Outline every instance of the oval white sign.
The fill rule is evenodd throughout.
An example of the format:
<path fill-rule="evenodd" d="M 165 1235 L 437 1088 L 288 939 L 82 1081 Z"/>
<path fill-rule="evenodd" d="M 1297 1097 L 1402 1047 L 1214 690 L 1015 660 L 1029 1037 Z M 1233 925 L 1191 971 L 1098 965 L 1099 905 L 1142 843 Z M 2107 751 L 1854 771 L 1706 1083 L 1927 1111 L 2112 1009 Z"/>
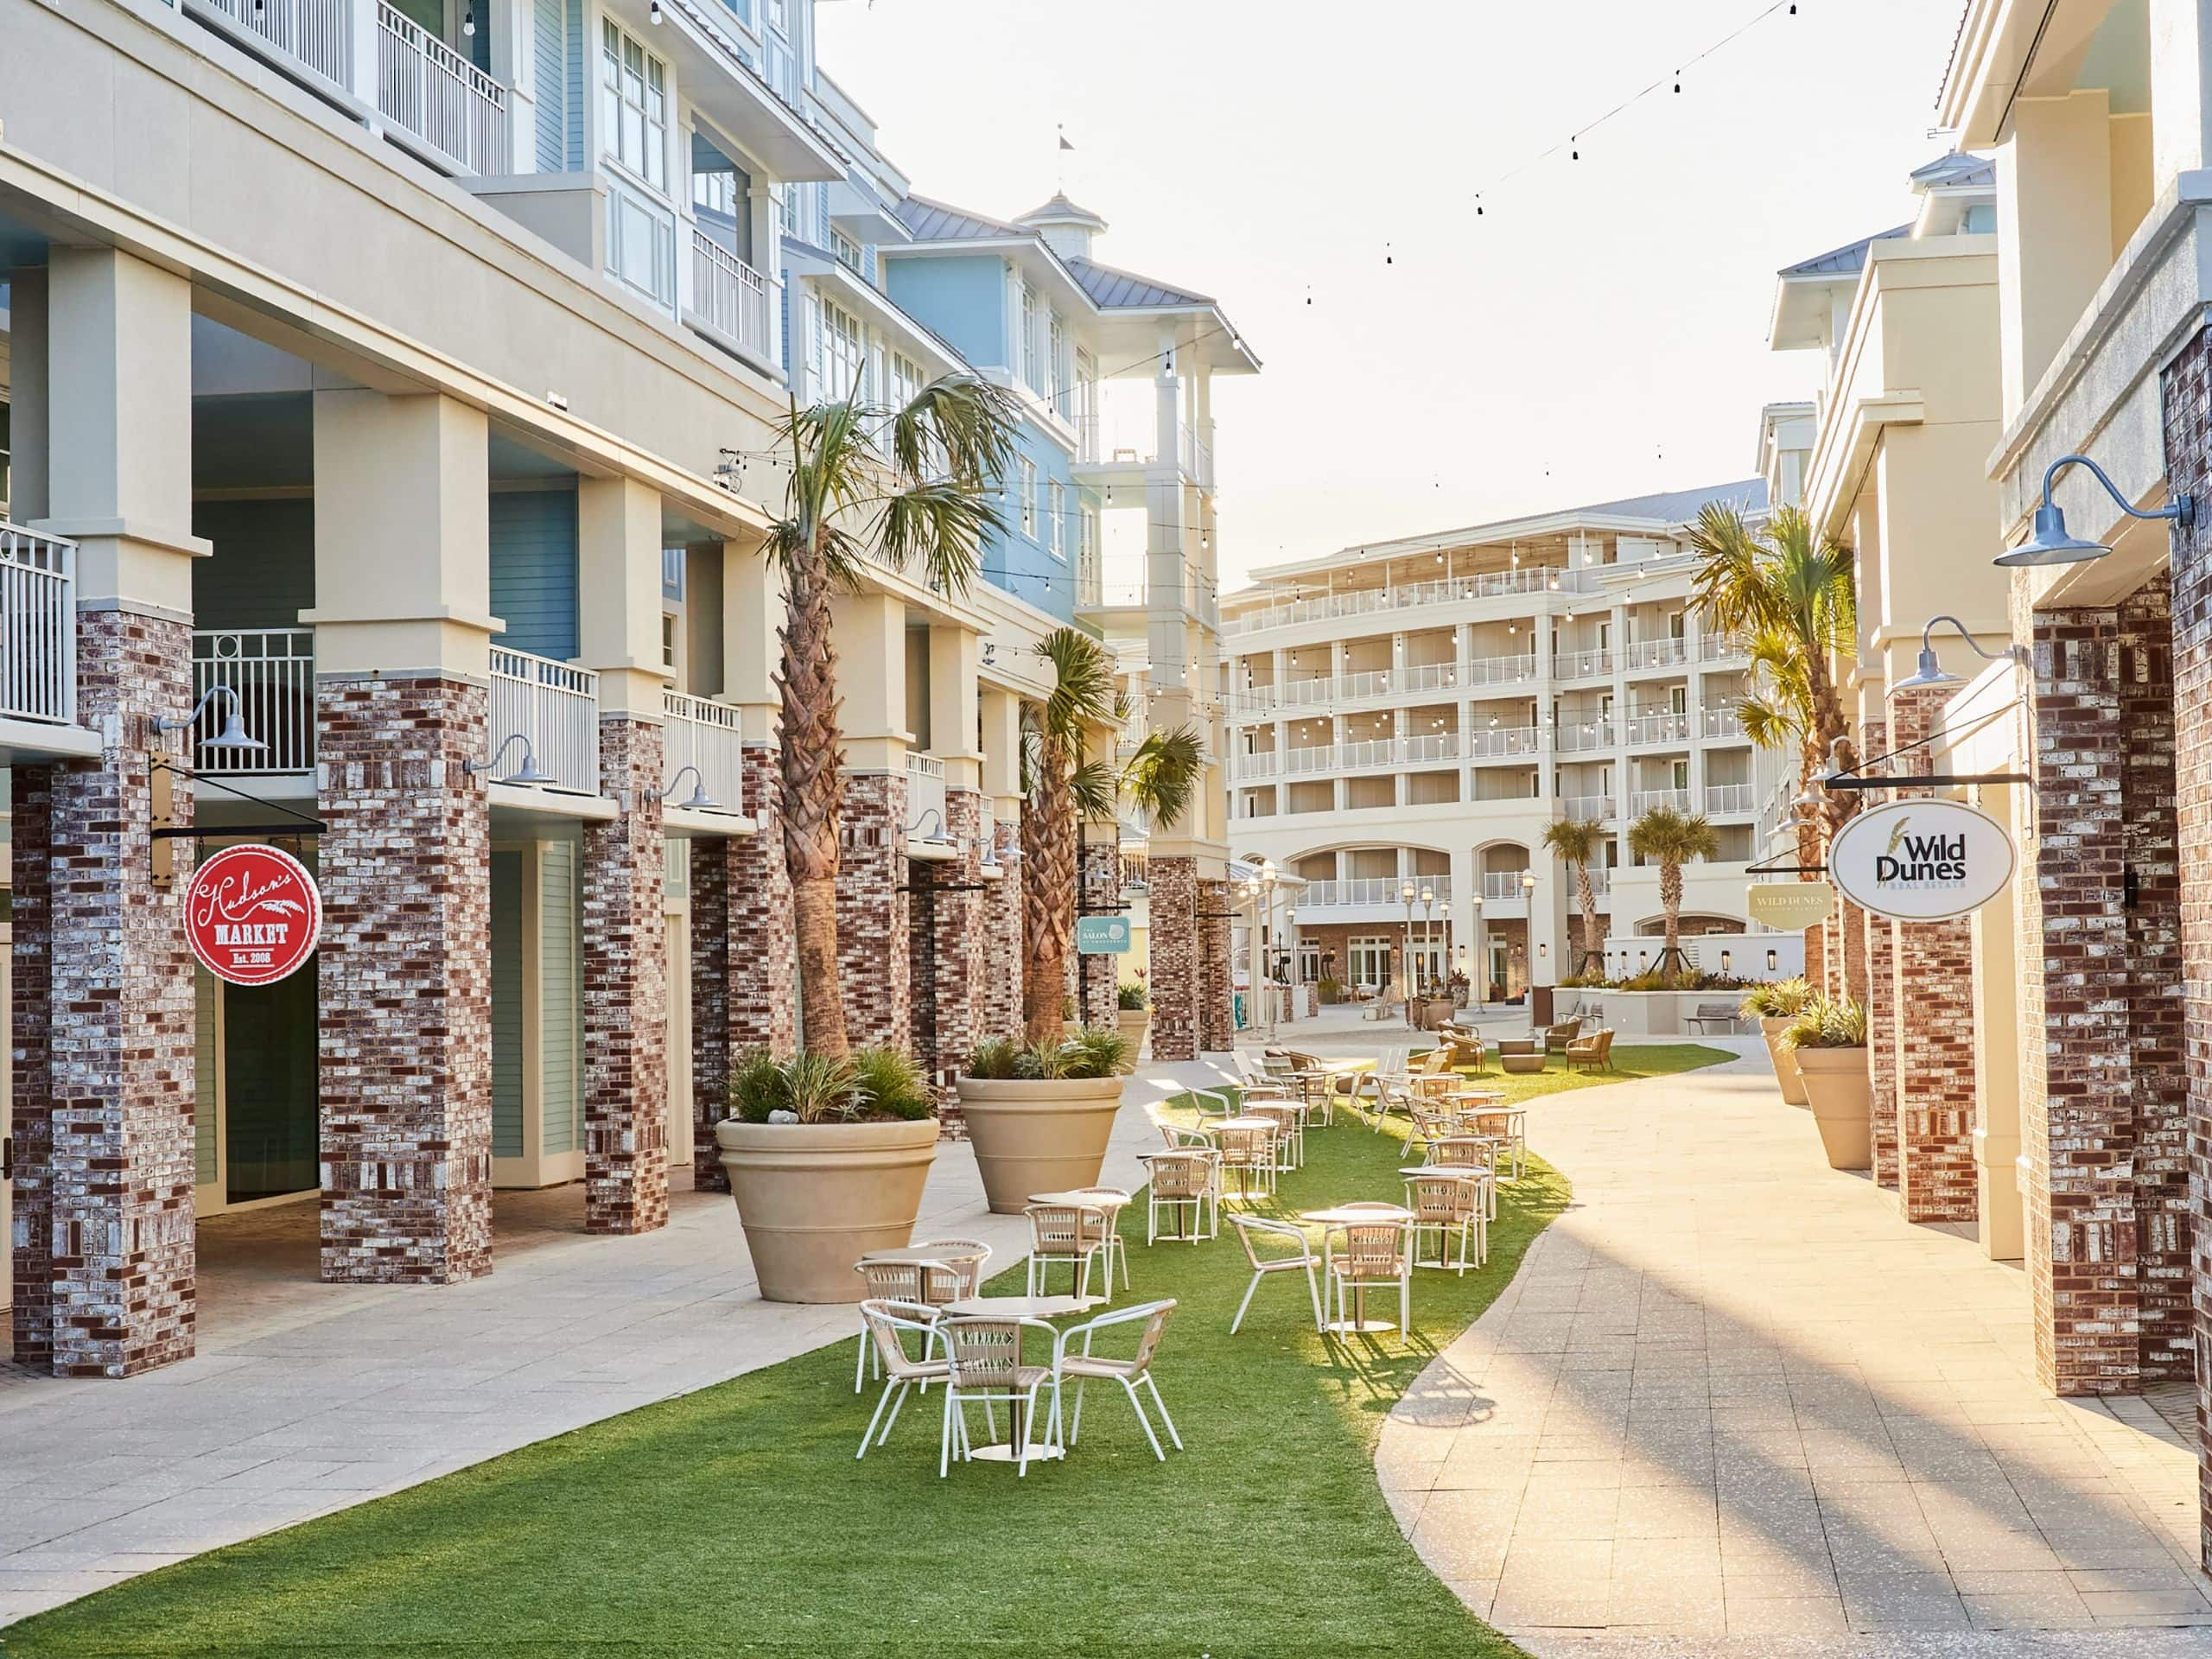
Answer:
<path fill-rule="evenodd" d="M 1829 878 L 1844 895 L 1869 912 L 1907 922 L 1948 919 L 1969 914 L 2003 893 L 2015 872 L 2015 849 L 2007 830 L 1987 813 L 1960 802 L 1937 798 L 1892 802 L 1863 812 L 1847 822 L 1832 842 L 1828 855 Z"/>

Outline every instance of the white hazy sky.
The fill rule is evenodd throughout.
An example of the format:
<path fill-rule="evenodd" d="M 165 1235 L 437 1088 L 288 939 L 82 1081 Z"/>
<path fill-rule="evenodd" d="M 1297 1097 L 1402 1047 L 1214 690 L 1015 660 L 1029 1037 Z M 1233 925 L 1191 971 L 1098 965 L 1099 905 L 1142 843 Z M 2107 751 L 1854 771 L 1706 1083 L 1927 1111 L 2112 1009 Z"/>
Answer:
<path fill-rule="evenodd" d="M 1371 0 L 1357 6 L 1272 0 L 839 0 L 820 6 L 820 60 L 878 122 L 884 149 L 927 195 L 1006 217 L 1041 203 L 1058 183 L 1055 124 L 1065 124 L 1067 191 L 1111 221 L 1101 259 L 1216 296 L 1264 363 L 1262 376 L 1216 383 L 1224 588 L 1255 567 L 1370 541 L 1574 504 L 1750 476 L 1762 403 L 1810 394 L 1818 365 L 1764 346 L 1777 268 L 1912 216 L 1906 172 L 1948 147 L 1930 132 L 1934 100 L 1959 19 L 1960 0 L 1799 0 L 1700 65 L 1687 60 L 1758 13 L 1766 0 Z M 1579 163 L 1563 154 L 1492 184 L 1659 75 L 1666 86 L 1584 138 Z"/>

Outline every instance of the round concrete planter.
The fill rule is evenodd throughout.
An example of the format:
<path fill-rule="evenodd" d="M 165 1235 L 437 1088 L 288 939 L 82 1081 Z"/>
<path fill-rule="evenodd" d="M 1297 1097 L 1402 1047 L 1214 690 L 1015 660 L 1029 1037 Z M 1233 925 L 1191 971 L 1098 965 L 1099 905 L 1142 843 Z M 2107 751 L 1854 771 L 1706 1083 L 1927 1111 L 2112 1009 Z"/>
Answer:
<path fill-rule="evenodd" d="M 1116 1021 L 1119 1033 L 1129 1044 L 1128 1057 L 1119 1070 L 1124 1075 L 1132 1074 L 1136 1067 L 1139 1052 L 1147 1034 L 1151 1019 L 1150 1009 L 1124 1010 L 1117 1011 Z"/>
<path fill-rule="evenodd" d="M 882 1123 L 754 1124 L 729 1120 L 716 1125 L 715 1135 L 764 1298 L 776 1302 L 854 1303 L 866 1296 L 865 1283 L 853 1266 L 866 1250 L 908 1245 L 939 1137 L 939 1125 L 934 1118 Z"/>
<path fill-rule="evenodd" d="M 1781 1017 L 1761 1017 L 1759 1024 L 1784 1103 L 1802 1107 L 1808 1103 L 1805 1088 L 1794 1050 L 1779 1041 L 1780 1033 L 1795 1022 L 1792 1019 Z"/>
<path fill-rule="evenodd" d="M 1871 1167 L 1871 1085 L 1865 1046 L 1802 1048 L 1794 1053 L 1830 1168 L 1860 1171 Z"/>
<path fill-rule="evenodd" d="M 1119 1076 L 1100 1079 L 1035 1081 L 957 1079 L 957 1091 L 992 1212 L 1020 1213 L 1033 1193 L 1071 1190 L 1096 1184 L 1121 1101 L 1123 1083 Z"/>

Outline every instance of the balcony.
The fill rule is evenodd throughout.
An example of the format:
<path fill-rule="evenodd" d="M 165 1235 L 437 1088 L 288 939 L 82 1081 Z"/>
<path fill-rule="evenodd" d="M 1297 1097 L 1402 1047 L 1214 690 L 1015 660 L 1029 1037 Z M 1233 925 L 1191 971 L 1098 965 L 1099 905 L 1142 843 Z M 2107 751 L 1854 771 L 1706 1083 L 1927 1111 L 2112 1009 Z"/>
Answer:
<path fill-rule="evenodd" d="M 0 718 L 63 725 L 74 723 L 75 661 L 74 544 L 0 520 Z"/>
<path fill-rule="evenodd" d="M 1688 640 L 1677 637 L 1630 643 L 1623 653 L 1624 668 L 1630 672 L 1680 666 L 1687 664 L 1688 658 Z"/>
<path fill-rule="evenodd" d="M 1581 822 L 1602 822 L 1617 817 L 1617 803 L 1610 794 L 1560 797 L 1563 817 L 1569 820 Z"/>
<path fill-rule="evenodd" d="M 378 106 L 383 114 L 430 149 L 430 161 L 454 173 L 478 175 L 500 175 L 512 170 L 508 90 L 409 17 L 378 0 Z"/>
<path fill-rule="evenodd" d="M 226 32 L 268 56 L 307 68 L 342 91 L 353 86 L 353 0 L 186 0 L 187 13 L 219 19 Z"/>
<path fill-rule="evenodd" d="M 713 810 L 735 814 L 744 810 L 743 738 L 741 711 L 733 707 L 671 690 L 664 692 L 664 781 L 671 785 L 687 766 L 696 767 L 701 789 L 715 804 Z M 690 794 L 690 785 L 671 791 L 678 802 Z"/>
<path fill-rule="evenodd" d="M 1691 810 L 1692 801 L 1691 791 L 1686 789 L 1664 789 L 1633 791 L 1630 798 L 1631 817 L 1639 817 L 1655 808 L 1664 808 L 1685 814 Z"/>
<path fill-rule="evenodd" d="M 1562 753 L 1610 750 L 1617 747 L 1618 739 L 1617 725 L 1610 719 L 1576 721 L 1571 719 L 1560 721 L 1555 731 L 1555 747 Z"/>
<path fill-rule="evenodd" d="M 193 694 L 195 704 L 218 685 L 235 694 L 238 716 L 247 732 L 265 747 L 258 751 L 202 747 L 221 730 L 230 711 L 221 700 L 204 710 L 193 732 L 194 770 L 206 776 L 233 776 L 307 772 L 315 765 L 316 737 L 314 629 L 298 627 L 265 630 L 195 630 L 193 635 Z"/>
<path fill-rule="evenodd" d="M 1753 786 L 1747 783 L 1707 786 L 1705 792 L 1705 812 L 1710 816 L 1728 816 L 1750 814 L 1754 809 Z"/>
<path fill-rule="evenodd" d="M 1447 905 L 1451 899 L 1451 882 L 1448 875 L 1388 877 L 1326 880 L 1310 882 L 1298 904 L 1301 920 L 1319 921 L 1312 912 L 1320 909 L 1358 906 L 1395 908 L 1402 913 L 1407 903 L 1403 891 L 1408 881 L 1414 886 L 1415 920 L 1421 920 L 1425 909 L 1418 895 L 1425 891 L 1431 894 L 1436 906 Z"/>
<path fill-rule="evenodd" d="M 1744 739 L 1744 732 L 1739 715 L 1732 709 L 1707 709 L 1700 715 L 1700 730 L 1704 739 L 1721 741 L 1740 741 Z"/>
<path fill-rule="evenodd" d="M 1482 599 L 1557 591 L 1586 592 L 1591 585 L 1585 573 L 1553 567 L 1531 568 L 1388 586 L 1294 600 L 1247 613 L 1227 624 L 1224 632 L 1241 633 L 1306 622 Z"/>
<path fill-rule="evenodd" d="M 1540 728 L 1491 728 L 1474 730 L 1468 734 L 1470 759 L 1483 760 L 1535 756 L 1540 749 Z"/>
<path fill-rule="evenodd" d="M 906 758 L 906 797 L 904 820 L 908 840 L 925 840 L 932 836 L 950 836 L 946 817 L 947 777 L 944 761 L 934 756 L 909 753 Z"/>
<path fill-rule="evenodd" d="M 1749 662 L 1750 652 L 1746 643 L 1732 636 L 1717 635 L 1706 637 L 1700 643 L 1699 660 L 1707 664 L 1742 664 Z"/>
<path fill-rule="evenodd" d="M 1076 436 L 1075 471 L 1080 481 L 1095 487 L 1114 485 L 1141 490 L 1145 472 L 1162 461 L 1153 438 L 1138 444 L 1109 444 L 1100 414 L 1078 414 L 1072 422 Z M 1203 489 L 1211 489 L 1214 485 L 1213 458 L 1210 446 L 1189 422 L 1179 425 L 1175 463 L 1183 478 Z"/>
<path fill-rule="evenodd" d="M 1472 658 L 1466 665 L 1466 680 L 1471 686 L 1506 684 L 1534 680 L 1536 674 L 1535 657 L 1532 654 Z"/>
<path fill-rule="evenodd" d="M 1689 743 L 1692 728 L 1692 717 L 1686 712 L 1662 712 L 1633 716 L 1625 722 L 1627 741 L 1630 747 L 1682 746 Z"/>
<path fill-rule="evenodd" d="M 1155 594 L 1146 579 L 1107 579 L 1101 569 L 1087 562 L 1077 568 L 1076 599 L 1077 610 L 1153 610 Z M 1211 626 L 1218 626 L 1217 597 L 1202 583 L 1192 579 L 1177 588 L 1171 595 L 1161 590 L 1171 604 Z"/>
<path fill-rule="evenodd" d="M 491 694 L 487 748 L 494 753 L 516 733 L 525 738 L 539 771 L 551 780 L 544 787 L 555 792 L 596 796 L 600 790 L 598 675 L 594 671 L 535 655 L 494 645 L 490 652 Z M 520 756 L 511 749 L 499 763 L 519 770 Z"/>
<path fill-rule="evenodd" d="M 1559 653 L 1554 659 L 1554 677 L 1558 680 L 1568 681 L 1588 678 L 1610 677 L 1613 671 L 1613 655 L 1609 649 L 1591 649 Z"/>
<path fill-rule="evenodd" d="M 1459 734 L 1452 731 L 1407 737 L 1399 741 L 1400 759 L 1409 765 L 1423 765 L 1459 759 L 1460 752 Z"/>
<path fill-rule="evenodd" d="M 1277 774 L 1278 754 L 1271 751 L 1238 754 L 1233 760 L 1233 775 L 1238 781 L 1245 781 L 1274 779 Z"/>
<path fill-rule="evenodd" d="M 772 367 L 776 364 L 778 343 L 772 331 L 778 310 L 776 301 L 777 285 L 695 226 L 692 232 L 692 281 L 689 321 L 695 327 L 754 360 Z"/>

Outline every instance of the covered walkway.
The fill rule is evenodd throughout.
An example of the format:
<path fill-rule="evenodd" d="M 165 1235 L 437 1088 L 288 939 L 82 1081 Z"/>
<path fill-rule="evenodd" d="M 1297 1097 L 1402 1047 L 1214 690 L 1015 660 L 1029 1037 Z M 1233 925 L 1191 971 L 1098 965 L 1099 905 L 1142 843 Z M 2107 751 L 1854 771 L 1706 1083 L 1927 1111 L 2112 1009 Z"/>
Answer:
<path fill-rule="evenodd" d="M 1417 1549 L 1471 1608 L 1538 1654 L 1604 1652 L 2212 1652 L 2212 1631 L 2146 1639 L 2144 1627 L 2212 1624 L 2211 1586 L 2196 1572 L 2196 1458 L 2148 1400 L 2058 1401 L 2035 1382 L 2024 1275 L 1982 1257 L 1968 1228 L 1911 1227 L 1864 1177 L 1827 1170 L 1810 1117 L 1782 1103 L 1763 1052 L 1726 1067 L 1540 1099 L 1531 1110 L 1530 1142 L 1573 1181 L 1575 1205 L 1538 1240 L 1514 1285 L 1431 1369 L 1385 1426 L 1379 1475 Z M 2064 1639 L 1935 1637 L 1976 1630 L 2068 1630 Z"/>

